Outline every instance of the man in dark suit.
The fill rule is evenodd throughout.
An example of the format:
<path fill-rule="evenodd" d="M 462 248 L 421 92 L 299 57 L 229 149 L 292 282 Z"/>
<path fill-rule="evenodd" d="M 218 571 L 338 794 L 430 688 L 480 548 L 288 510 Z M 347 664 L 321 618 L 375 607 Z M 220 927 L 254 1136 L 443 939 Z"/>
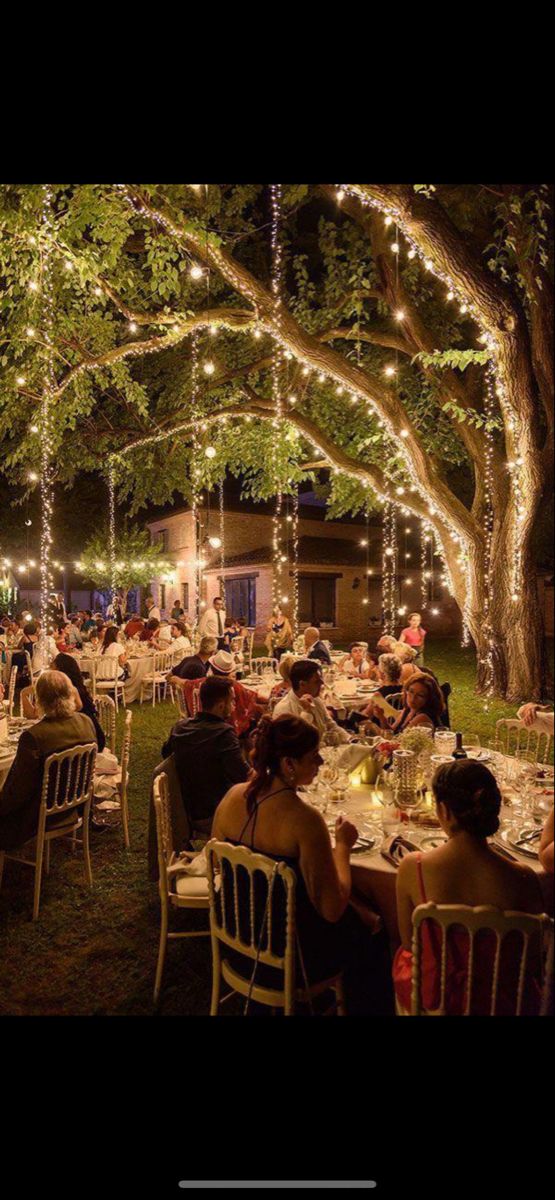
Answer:
<path fill-rule="evenodd" d="M 234 699 L 232 679 L 209 676 L 200 685 L 201 710 L 195 717 L 178 721 L 172 730 L 169 739 L 162 748 L 162 757 L 174 756 L 184 804 L 191 825 L 196 830 L 209 835 L 213 815 L 218 804 L 230 787 L 248 778 L 248 768 L 241 752 L 239 740 L 229 721 Z"/>
<path fill-rule="evenodd" d="M 15 850 L 36 835 L 41 801 L 44 764 L 49 755 L 79 746 L 97 742 L 95 727 L 89 717 L 75 710 L 75 699 L 73 686 L 67 676 L 57 671 L 45 671 L 38 679 L 36 685 L 37 707 L 42 719 L 21 734 L 15 758 L 3 788 L 0 792 L 0 851 Z"/>

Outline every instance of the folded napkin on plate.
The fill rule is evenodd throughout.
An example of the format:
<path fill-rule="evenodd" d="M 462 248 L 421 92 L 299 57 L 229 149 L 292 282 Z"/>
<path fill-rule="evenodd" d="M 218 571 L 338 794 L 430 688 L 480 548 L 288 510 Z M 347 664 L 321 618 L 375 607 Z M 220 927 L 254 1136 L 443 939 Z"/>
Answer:
<path fill-rule="evenodd" d="M 402 835 L 394 835 L 382 848 L 381 852 L 383 857 L 393 865 L 398 867 L 403 858 L 408 854 L 418 850 L 418 846 L 404 838 Z"/>

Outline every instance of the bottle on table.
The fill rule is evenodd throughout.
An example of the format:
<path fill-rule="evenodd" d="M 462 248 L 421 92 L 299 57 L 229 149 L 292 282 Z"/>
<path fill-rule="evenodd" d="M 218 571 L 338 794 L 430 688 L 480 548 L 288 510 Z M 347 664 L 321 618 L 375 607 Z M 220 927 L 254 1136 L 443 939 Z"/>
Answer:
<path fill-rule="evenodd" d="M 463 737 L 462 732 L 457 732 L 455 736 L 456 736 L 456 741 L 455 748 L 452 753 L 452 757 L 455 759 L 466 759 L 468 756 L 466 752 L 463 747 L 462 742 Z"/>

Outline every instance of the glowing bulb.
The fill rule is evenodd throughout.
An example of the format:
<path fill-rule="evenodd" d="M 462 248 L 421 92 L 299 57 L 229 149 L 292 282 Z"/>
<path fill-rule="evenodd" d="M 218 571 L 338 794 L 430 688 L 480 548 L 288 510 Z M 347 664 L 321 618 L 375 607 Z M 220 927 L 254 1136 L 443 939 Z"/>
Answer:
<path fill-rule="evenodd" d="M 397 242 L 393 242 L 390 247 L 392 252 L 392 253 L 397 254 L 399 253 L 400 249 L 399 243 Z"/>
<path fill-rule="evenodd" d="M 73 269 L 73 265 L 71 261 L 70 260 L 66 260 L 64 264 L 64 266 L 67 271 L 71 271 Z"/>
<path fill-rule="evenodd" d="M 366 547 L 368 544 L 368 543 L 367 539 L 361 539 L 360 544 L 362 547 Z"/>
<path fill-rule="evenodd" d="M 32 471 L 31 473 L 30 471 L 28 478 L 30 482 L 35 482 L 38 480 L 38 476 L 36 472 Z"/>
<path fill-rule="evenodd" d="M 214 374 L 215 368 L 214 364 L 210 361 L 203 363 L 203 369 L 204 373 L 210 376 Z"/>
<path fill-rule="evenodd" d="M 411 528 L 410 527 L 406 527 L 405 529 L 405 533 L 408 534 L 412 533 L 411 532 Z"/>
<path fill-rule="evenodd" d="M 25 572 L 26 568 L 25 566 L 21 565 L 17 567 L 17 569 L 19 573 L 21 573 Z"/>
<path fill-rule="evenodd" d="M 36 330 L 32 327 L 27 327 L 26 332 L 27 336 L 30 338 L 34 338 L 36 334 Z"/>
<path fill-rule="evenodd" d="M 203 269 L 198 264 L 194 264 L 191 268 L 189 272 L 190 277 L 194 280 L 200 280 L 203 276 Z"/>
<path fill-rule="evenodd" d="M 262 335 L 260 330 L 259 329 L 255 329 L 253 333 L 254 338 L 258 340 L 259 339 L 260 339 Z"/>
<path fill-rule="evenodd" d="M 136 322 L 132 321 L 129 324 L 129 331 L 133 333 L 137 331 L 138 326 L 137 326 Z"/>
<path fill-rule="evenodd" d="M 400 309 L 395 312 L 395 319 L 400 322 L 404 320 L 405 318 L 405 312 L 401 309 Z"/>
<path fill-rule="evenodd" d="M 366 597 L 362 599 L 362 603 L 363 605 L 367 605 L 369 602 L 367 597 Z"/>
<path fill-rule="evenodd" d="M 304 376 L 308 376 L 309 374 L 309 368 L 308 366 L 304 366 L 302 371 L 302 375 Z"/>
<path fill-rule="evenodd" d="M 26 381 L 25 377 L 21 375 L 17 377 L 16 382 L 18 386 L 24 386 L 26 382 Z"/>
<path fill-rule="evenodd" d="M 297 395 L 291 394 L 288 398 L 289 403 L 292 404 L 296 403 L 297 399 Z"/>
<path fill-rule="evenodd" d="M 336 193 L 336 198 L 339 204 L 340 203 L 341 203 L 345 196 L 345 193 L 343 189 L 339 189 Z"/>
<path fill-rule="evenodd" d="M 406 578 L 405 581 L 404 581 L 407 586 L 411 586 L 413 583 L 413 582 L 412 578 Z"/>
<path fill-rule="evenodd" d="M 461 314 L 465 314 L 468 310 L 468 306 L 464 304 L 462 305 L 461 305 L 459 310 Z"/>
<path fill-rule="evenodd" d="M 282 595 L 281 600 L 282 603 L 288 603 L 289 599 L 288 595 Z"/>
<path fill-rule="evenodd" d="M 96 569 L 100 571 L 104 569 L 104 563 L 100 561 L 96 561 L 94 565 Z"/>
<path fill-rule="evenodd" d="M 432 608 L 431 611 L 432 615 L 438 615 L 439 613 L 439 609 L 437 608 Z"/>
<path fill-rule="evenodd" d="M 387 215 L 384 219 L 384 223 L 386 227 L 392 224 L 393 219 L 391 216 Z"/>
<path fill-rule="evenodd" d="M 386 556 L 392 556 L 394 552 L 392 548 L 388 547 L 385 551 Z"/>
<path fill-rule="evenodd" d="M 35 280 L 31 280 L 28 285 L 29 290 L 33 292 L 37 292 L 38 290 L 38 284 Z"/>
<path fill-rule="evenodd" d="M 210 546 L 214 549 L 219 549 L 222 543 L 220 538 L 216 536 L 209 538 L 209 542 Z"/>
<path fill-rule="evenodd" d="M 36 433 L 40 430 L 39 429 L 38 425 L 34 424 L 32 426 L 31 424 L 30 430 L 32 433 Z"/>
<path fill-rule="evenodd" d="M 395 369 L 393 366 L 389 365 L 384 368 L 384 374 L 389 377 L 395 375 Z"/>
<path fill-rule="evenodd" d="M 366 571 L 367 576 L 371 576 L 373 574 L 373 570 L 374 569 L 370 568 Z"/>
<path fill-rule="evenodd" d="M 409 435 L 409 430 L 407 429 L 402 429 L 400 432 L 400 436 L 403 438 L 407 438 Z"/>
<path fill-rule="evenodd" d="M 325 380 L 325 374 L 323 373 L 319 373 L 317 377 L 318 381 L 318 382 L 323 383 Z"/>
<path fill-rule="evenodd" d="M 513 593 L 511 597 L 511 598 L 513 602 L 517 602 L 519 600 L 519 596 L 517 593 Z"/>
<path fill-rule="evenodd" d="M 427 259 L 425 262 L 425 266 L 427 270 L 432 270 L 433 268 L 433 264 L 431 260 Z"/>
<path fill-rule="evenodd" d="M 214 336 L 217 334 L 218 330 L 216 325 L 211 325 L 209 330 L 211 335 Z"/>
<path fill-rule="evenodd" d="M 36 561 L 33 559 L 29 559 L 29 566 L 33 568 L 36 567 Z"/>
<path fill-rule="evenodd" d="M 397 487 L 396 490 L 396 494 L 399 495 L 403 495 L 405 491 L 405 488 L 403 487 Z"/>
<path fill-rule="evenodd" d="M 98 286 L 97 286 L 92 290 L 94 291 L 94 295 L 98 297 L 102 295 L 102 289 Z"/>
<path fill-rule="evenodd" d="M 336 394 L 339 395 L 343 394 L 344 390 L 344 389 L 340 384 L 336 389 Z"/>
<path fill-rule="evenodd" d="M 416 251 L 415 250 L 411 248 L 408 252 L 408 257 L 409 259 L 413 259 L 416 255 Z"/>
<path fill-rule="evenodd" d="M 216 455 L 216 450 L 213 446 L 208 446 L 205 450 L 205 456 L 210 459 L 213 459 Z"/>

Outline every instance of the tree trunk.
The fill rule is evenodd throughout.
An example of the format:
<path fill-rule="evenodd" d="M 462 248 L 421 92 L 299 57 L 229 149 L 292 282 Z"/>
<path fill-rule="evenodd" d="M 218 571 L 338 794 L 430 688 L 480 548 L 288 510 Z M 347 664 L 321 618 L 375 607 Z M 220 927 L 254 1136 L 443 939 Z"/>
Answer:
<path fill-rule="evenodd" d="M 475 644 L 477 657 L 477 692 L 482 695 L 491 694 L 513 703 L 546 700 L 548 691 L 549 679 L 543 616 L 539 601 L 535 563 L 529 534 L 522 544 L 523 581 L 518 601 L 513 600 L 510 565 L 510 522 L 503 522 L 502 529 L 494 529 L 495 554 L 492 561 L 493 586 L 489 622 L 485 618 L 485 566 L 482 547 L 475 548 L 470 565 L 470 602 L 467 610 L 470 633 Z"/>

